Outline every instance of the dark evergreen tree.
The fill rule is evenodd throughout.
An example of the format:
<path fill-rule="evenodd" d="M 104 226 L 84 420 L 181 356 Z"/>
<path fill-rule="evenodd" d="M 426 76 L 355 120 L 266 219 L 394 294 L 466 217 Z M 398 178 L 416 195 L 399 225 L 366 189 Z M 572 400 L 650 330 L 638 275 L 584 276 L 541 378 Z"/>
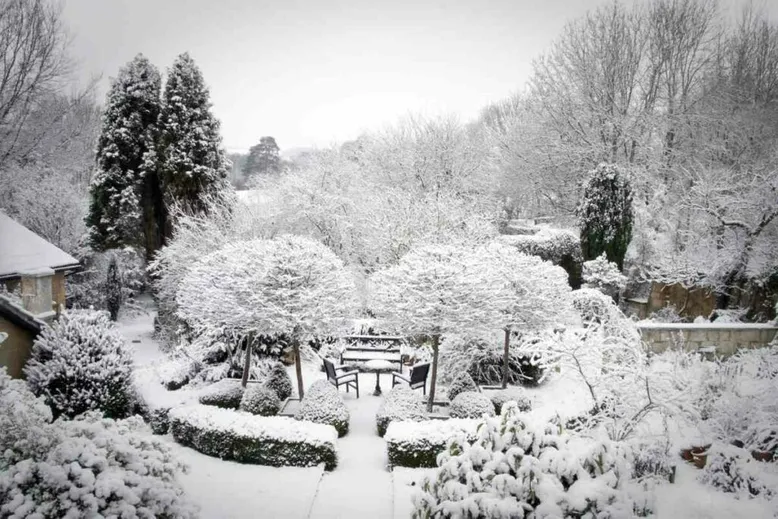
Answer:
<path fill-rule="evenodd" d="M 219 132 L 220 122 L 212 115 L 209 94 L 201 72 L 188 54 L 184 53 L 177 58 L 170 69 L 164 91 L 160 119 L 161 136 L 160 140 L 161 176 L 164 199 L 167 205 L 179 204 L 188 211 L 197 212 L 204 210 L 204 198 L 229 188 L 228 167 Z M 171 222 L 167 221 L 165 236 L 169 237 L 172 231 Z"/>
<path fill-rule="evenodd" d="M 157 124 L 160 112 L 160 97 L 161 81 L 159 71 L 141 54 L 119 71 L 108 92 L 96 154 L 96 169 L 90 189 L 90 206 L 86 221 L 92 246 L 98 250 L 133 246 L 145 248 L 147 260 L 161 244 L 159 221 L 164 218 L 164 209 L 157 176 L 156 143 L 158 136 Z"/>
<path fill-rule="evenodd" d="M 624 175 L 616 165 L 608 164 L 600 164 L 591 172 L 584 189 L 584 196 L 577 210 L 577 214 L 581 233 L 581 244 L 584 260 L 588 261 L 597 258 L 604 252 L 608 260 L 617 264 L 619 269 L 623 269 L 623 262 L 632 234 L 633 215 L 631 186 Z"/>
<path fill-rule="evenodd" d="M 249 177 L 256 175 L 262 175 L 280 173 L 281 167 L 280 150 L 275 140 L 272 136 L 265 136 L 260 139 L 259 144 L 251 147 L 244 167 L 245 174 Z"/>
<path fill-rule="evenodd" d="M 117 320 L 119 311 L 123 302 L 123 294 L 122 279 L 116 256 L 112 254 L 110 258 L 107 271 L 106 288 L 106 307 L 113 322 Z"/>

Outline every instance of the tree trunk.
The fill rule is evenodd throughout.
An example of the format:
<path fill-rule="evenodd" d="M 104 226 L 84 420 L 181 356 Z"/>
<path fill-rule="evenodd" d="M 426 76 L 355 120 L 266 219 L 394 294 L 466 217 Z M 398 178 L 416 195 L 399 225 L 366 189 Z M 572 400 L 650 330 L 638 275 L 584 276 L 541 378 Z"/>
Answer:
<path fill-rule="evenodd" d="M 250 369 L 251 365 L 251 359 L 253 342 L 251 339 L 251 335 L 245 339 L 246 343 L 246 349 L 244 363 L 244 367 L 243 371 L 241 384 L 244 389 L 246 388 L 248 382 Z"/>
<path fill-rule="evenodd" d="M 509 372 L 509 362 L 510 354 L 509 356 L 510 336 L 510 328 L 504 328 L 504 337 L 503 368 L 502 387 L 503 389 L 507 388 Z"/>
<path fill-rule="evenodd" d="M 298 389 L 298 394 L 301 401 L 304 395 L 303 383 L 299 342 L 297 335 L 293 335 L 292 342 L 294 351 L 295 363 L 295 367 Z"/>
<path fill-rule="evenodd" d="M 432 337 L 433 358 L 429 397 L 428 401 L 427 410 L 430 414 L 433 410 L 433 406 L 435 394 L 437 378 L 438 356 L 440 334 L 434 334 Z"/>

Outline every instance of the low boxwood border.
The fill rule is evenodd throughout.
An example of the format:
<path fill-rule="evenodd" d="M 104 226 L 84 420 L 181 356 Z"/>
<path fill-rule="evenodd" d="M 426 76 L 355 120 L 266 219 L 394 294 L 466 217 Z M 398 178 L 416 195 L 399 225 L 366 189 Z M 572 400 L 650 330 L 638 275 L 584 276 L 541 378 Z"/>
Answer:
<path fill-rule="evenodd" d="M 476 441 L 476 429 L 481 420 L 467 419 L 450 419 L 448 420 L 432 420 L 424 422 L 416 422 L 394 421 L 389 424 L 384 438 L 386 442 L 389 467 L 430 468 L 437 467 L 437 457 L 447 446 L 449 440 L 458 434 L 464 433 L 469 442 Z"/>
<path fill-rule="evenodd" d="M 324 463 L 326 470 L 332 470 L 337 466 L 336 429 L 328 425 L 307 423 L 284 417 L 261 417 L 238 411 L 227 410 L 205 405 L 189 405 L 170 410 L 170 431 L 177 442 L 207 455 L 237 462 L 280 467 L 285 466 L 309 467 Z"/>

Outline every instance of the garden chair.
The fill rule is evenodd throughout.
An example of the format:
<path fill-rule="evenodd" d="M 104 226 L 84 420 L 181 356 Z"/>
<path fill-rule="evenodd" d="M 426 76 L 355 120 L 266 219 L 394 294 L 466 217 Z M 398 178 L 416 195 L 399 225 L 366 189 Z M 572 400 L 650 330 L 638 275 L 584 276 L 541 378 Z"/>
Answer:
<path fill-rule="evenodd" d="M 330 360 L 322 359 L 323 361 L 327 380 L 338 388 L 343 384 L 346 388 L 346 392 L 349 393 L 349 387 L 353 387 L 355 389 L 357 398 L 359 398 L 359 394 L 358 371 L 347 366 L 335 366 Z M 347 372 L 338 374 L 339 371 L 345 371 Z"/>
<path fill-rule="evenodd" d="M 423 389 L 423 394 L 426 395 L 426 381 L 429 373 L 430 365 L 428 362 L 411 367 L 409 375 L 406 376 L 401 373 L 396 372 L 392 373 L 392 387 L 399 384 L 402 381 L 408 384 L 411 389 L 416 389 L 420 387 Z"/>

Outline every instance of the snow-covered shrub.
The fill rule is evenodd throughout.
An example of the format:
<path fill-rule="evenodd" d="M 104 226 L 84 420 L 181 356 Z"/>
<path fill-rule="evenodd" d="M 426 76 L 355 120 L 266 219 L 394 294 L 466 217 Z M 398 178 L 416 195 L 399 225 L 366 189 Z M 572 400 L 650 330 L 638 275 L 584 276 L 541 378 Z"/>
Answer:
<path fill-rule="evenodd" d="M 494 406 L 490 399 L 485 395 L 479 392 L 464 391 L 458 394 L 450 403 L 450 416 L 453 418 L 480 418 L 485 414 L 489 416 L 494 416 Z"/>
<path fill-rule="evenodd" d="M 154 434 L 168 434 L 170 422 L 169 415 L 170 407 L 157 407 L 145 406 L 142 410 L 142 415 Z"/>
<path fill-rule="evenodd" d="M 241 412 L 199 405 L 177 407 L 170 411 L 170 431 L 177 442 L 207 455 L 238 462 L 274 466 L 292 466 L 309 467 L 324 463 L 327 470 L 333 470 L 337 464 L 336 442 L 338 435 L 333 426 L 303 422 L 285 417 L 263 417 Z"/>
<path fill-rule="evenodd" d="M 238 409 L 241 403 L 243 397 L 244 389 L 239 380 L 231 379 L 223 379 L 204 389 L 199 398 L 199 402 L 204 405 L 214 406 L 229 409 Z"/>
<path fill-rule="evenodd" d="M 763 464 L 755 460 L 747 450 L 734 446 L 723 444 L 714 444 L 708 451 L 707 460 L 704 470 L 699 476 L 699 480 L 724 492 L 735 493 L 739 497 L 748 497 L 759 496 L 770 499 L 778 493 L 778 474 L 764 469 Z"/>
<path fill-rule="evenodd" d="M 414 517 L 633 517 L 638 512 L 645 512 L 645 500 L 640 498 L 638 485 L 630 480 L 631 475 L 628 452 L 619 445 L 606 440 L 597 440 L 560 433 L 558 426 L 550 423 L 534 423 L 525 415 L 520 414 L 515 404 L 507 403 L 500 417 L 480 421 L 475 441 L 462 436 L 452 439 L 437 459 L 438 471 L 422 480 L 420 493 L 414 496 Z"/>
<path fill-rule="evenodd" d="M 323 359 L 331 360 L 334 362 L 339 363 L 342 354 L 346 346 L 345 342 L 341 341 L 334 342 L 328 342 L 322 345 L 317 354 Z"/>
<path fill-rule="evenodd" d="M 639 480 L 646 480 L 650 479 L 660 482 L 673 482 L 675 473 L 675 458 L 671 458 L 667 444 L 660 442 L 645 442 L 641 441 L 632 446 L 633 457 L 632 461 L 633 467 L 633 478 Z"/>
<path fill-rule="evenodd" d="M 428 468 L 435 467 L 438 455 L 444 450 L 451 439 L 463 433 L 469 440 L 475 440 L 477 433 L 478 420 L 468 419 L 449 419 L 447 420 L 432 420 L 420 422 L 412 421 L 394 421 L 390 423 L 384 436 L 387 446 L 387 452 L 390 467 Z"/>
<path fill-rule="evenodd" d="M 291 379 L 283 365 L 277 363 L 271 370 L 265 382 L 265 386 L 274 391 L 278 398 L 282 401 L 290 397 L 293 391 L 292 383 Z"/>
<path fill-rule="evenodd" d="M 83 247 L 75 254 L 84 268 L 66 277 L 67 291 L 67 307 L 77 309 L 92 309 L 108 310 L 109 295 L 113 292 L 113 298 L 125 306 L 133 307 L 135 299 L 145 288 L 147 279 L 145 264 L 141 254 L 133 248 L 114 249 L 103 252 L 97 252 L 87 247 Z M 109 287 L 109 270 L 112 260 L 116 260 L 118 286 Z"/>
<path fill-rule="evenodd" d="M 479 391 L 478 387 L 471 376 L 466 372 L 459 372 L 453 379 L 448 387 L 447 394 L 449 401 L 453 401 L 460 393 L 468 391 L 473 392 Z"/>
<path fill-rule="evenodd" d="M 97 412 L 88 412 L 72 420 L 61 418 L 51 423 L 52 414 L 41 398 L 36 399 L 23 382 L 10 379 L 3 368 L 0 372 L 0 499 L 0 516 L 11 518 L 34 517 L 164 517 L 177 518 L 196 517 L 196 510 L 186 499 L 175 476 L 186 467 L 176 461 L 167 445 L 151 436 L 147 427 L 136 417 L 117 421 L 102 418 Z"/>
<path fill-rule="evenodd" d="M 132 386 L 132 356 L 122 337 L 104 312 L 88 311 L 72 311 L 66 313 L 50 327 L 45 328 L 34 343 L 31 357 L 24 370 L 29 386 L 36 395 L 42 396 L 51 407 L 56 417 L 62 415 L 73 417 L 89 410 L 101 410 L 106 417 L 119 418 L 128 416 L 132 412 L 134 392 Z"/>
<path fill-rule="evenodd" d="M 333 385 L 326 380 L 318 380 L 311 385 L 306 392 L 295 418 L 298 420 L 331 425 L 336 429 L 341 437 L 347 434 L 349 426 L 349 412 L 338 391 Z"/>
<path fill-rule="evenodd" d="M 249 384 L 243 394 L 239 407 L 240 411 L 245 411 L 255 415 L 266 416 L 273 416 L 277 414 L 280 408 L 280 402 L 278 397 L 272 389 L 258 384 Z"/>
<path fill-rule="evenodd" d="M 490 391 L 486 393 L 493 405 L 495 414 L 499 415 L 505 403 L 511 401 L 516 402 L 520 411 L 525 412 L 530 411 L 532 407 L 531 401 L 524 390 L 519 387 L 513 386 L 505 389 L 494 391 Z"/>
<path fill-rule="evenodd" d="M 567 272 L 569 285 L 574 289 L 580 287 L 583 258 L 580 240 L 577 234 L 571 231 L 560 229 L 542 228 L 537 234 L 501 236 L 497 239 L 501 242 L 514 247 L 526 254 L 535 256 L 561 267 Z"/>
<path fill-rule="evenodd" d="M 625 289 L 627 282 L 627 277 L 622 274 L 616 264 L 609 261 L 604 252 L 601 255 L 592 260 L 584 262 L 583 267 L 583 273 L 584 287 L 598 290 L 612 298 L 617 300 L 620 293 Z"/>
<path fill-rule="evenodd" d="M 172 391 L 179 389 L 189 383 L 192 378 L 197 374 L 200 364 L 184 356 L 171 358 L 156 367 L 156 370 L 160 380 L 167 390 Z"/>
<path fill-rule="evenodd" d="M 376 416 L 376 424 L 378 435 L 383 437 L 390 423 L 394 421 L 423 421 L 428 419 L 423 402 L 420 395 L 405 385 L 397 385 L 385 397 L 378 410 Z"/>

